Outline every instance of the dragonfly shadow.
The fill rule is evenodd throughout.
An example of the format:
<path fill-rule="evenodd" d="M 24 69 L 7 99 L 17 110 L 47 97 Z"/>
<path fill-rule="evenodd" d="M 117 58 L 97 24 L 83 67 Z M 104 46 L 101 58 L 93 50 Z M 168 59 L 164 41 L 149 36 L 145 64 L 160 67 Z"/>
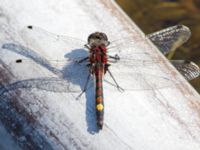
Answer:
<path fill-rule="evenodd" d="M 68 61 L 71 63 L 66 63 L 62 69 L 62 70 L 59 69 L 51 65 L 49 61 L 33 50 L 22 45 L 14 43 L 6 43 L 2 45 L 2 48 L 13 52 L 21 55 L 29 59 L 50 71 L 55 74 L 59 76 L 58 78 L 45 77 L 43 78 L 34 78 L 27 80 L 18 81 L 10 85 L 6 88 L 7 90 L 2 91 L 1 94 L 10 91 L 8 90 L 13 90 L 19 88 L 37 88 L 43 90 L 54 92 L 70 92 L 70 90 L 72 90 L 68 84 L 72 85 L 76 85 L 81 88 L 80 92 L 83 91 L 89 74 L 89 69 L 87 66 L 87 62 L 85 61 L 82 63 L 77 63 L 72 60 L 79 60 L 88 56 L 88 52 L 86 50 L 82 49 L 75 49 L 65 55 L 65 58 L 73 61 Z M 86 101 L 86 120 L 88 128 L 88 132 L 92 134 L 93 134 L 99 131 L 98 130 L 96 124 L 96 120 L 95 99 L 95 95 L 93 78 L 91 77 L 88 84 L 87 89 L 85 93 Z"/>
<path fill-rule="evenodd" d="M 94 80 L 90 73 L 89 74 L 89 69 L 87 66 L 88 62 L 86 61 L 81 62 L 83 63 L 77 63 L 76 61 L 75 65 L 72 63 L 68 65 L 63 68 L 64 73 L 63 74 L 65 79 L 81 87 L 81 91 L 84 91 L 84 88 L 86 88 L 85 94 L 86 102 L 86 112 L 85 110 L 86 116 L 86 120 L 88 129 L 87 130 L 90 134 L 94 134 L 98 132 L 98 129 L 96 123 L 96 119 L 95 100 L 94 81 Z M 73 50 L 72 52 L 65 55 L 65 58 L 70 59 L 68 58 L 72 58 L 76 60 L 80 60 L 85 58 L 88 56 L 88 52 L 86 50 L 80 49 L 75 49 L 77 50 Z M 73 76 L 71 81 L 69 75 L 72 76 Z M 88 76 L 90 80 L 89 79 L 87 84 L 87 82 Z"/>

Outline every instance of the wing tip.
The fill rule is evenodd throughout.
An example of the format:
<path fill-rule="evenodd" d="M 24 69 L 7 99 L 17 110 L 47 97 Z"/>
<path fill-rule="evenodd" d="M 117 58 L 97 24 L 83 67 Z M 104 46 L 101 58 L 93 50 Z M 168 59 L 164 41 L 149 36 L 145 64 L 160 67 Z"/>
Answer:
<path fill-rule="evenodd" d="M 180 24 L 175 26 L 177 29 L 182 30 L 185 35 L 184 36 L 184 41 L 186 42 L 191 36 L 191 32 L 190 28 L 184 25 Z"/>
<path fill-rule="evenodd" d="M 200 68 L 199 67 L 195 62 L 191 61 L 190 60 L 190 64 L 196 68 L 198 70 L 199 70 L 200 73 Z"/>
<path fill-rule="evenodd" d="M 33 26 L 32 25 L 28 25 L 27 28 L 29 29 L 33 29 Z"/>
<path fill-rule="evenodd" d="M 194 62 L 189 60 L 170 60 L 171 62 L 180 73 L 189 81 L 194 79 L 200 76 L 200 69 L 198 65 Z"/>

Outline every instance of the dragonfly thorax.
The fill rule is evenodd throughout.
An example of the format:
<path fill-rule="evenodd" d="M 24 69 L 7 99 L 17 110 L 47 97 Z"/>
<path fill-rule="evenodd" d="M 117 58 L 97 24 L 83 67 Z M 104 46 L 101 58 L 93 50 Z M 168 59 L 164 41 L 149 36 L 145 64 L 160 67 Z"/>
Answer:
<path fill-rule="evenodd" d="M 88 45 L 91 47 L 99 47 L 100 46 L 105 47 L 109 45 L 109 42 L 106 34 L 101 32 L 95 32 L 91 34 L 90 34 L 88 38 Z"/>

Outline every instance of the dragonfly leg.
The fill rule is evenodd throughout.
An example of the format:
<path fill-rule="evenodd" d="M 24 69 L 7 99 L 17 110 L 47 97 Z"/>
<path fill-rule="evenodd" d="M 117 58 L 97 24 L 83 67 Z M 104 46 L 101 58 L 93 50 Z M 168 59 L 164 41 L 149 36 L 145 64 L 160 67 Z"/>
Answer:
<path fill-rule="evenodd" d="M 114 60 L 115 62 L 113 63 L 115 63 L 120 60 L 120 58 L 117 54 L 114 56 L 108 56 L 108 58 L 110 58 Z"/>
<path fill-rule="evenodd" d="M 89 57 L 86 57 L 80 60 L 74 61 L 79 64 L 89 59 Z"/>
<path fill-rule="evenodd" d="M 117 88 L 120 92 L 123 92 L 125 90 L 123 88 L 119 86 L 119 85 L 112 74 L 110 70 L 107 68 L 107 70 L 111 77 L 115 83 Z"/>
<path fill-rule="evenodd" d="M 88 49 L 92 48 L 90 47 L 89 44 L 85 44 L 84 47 Z"/>
<path fill-rule="evenodd" d="M 104 71 L 105 69 L 104 74 L 106 74 L 106 72 L 107 72 L 110 65 L 111 64 L 106 63 L 104 67 Z"/>
<path fill-rule="evenodd" d="M 90 79 L 90 74 L 88 74 L 88 76 L 83 90 L 77 97 L 76 100 L 78 100 L 83 94 L 87 89 L 88 84 Z"/>

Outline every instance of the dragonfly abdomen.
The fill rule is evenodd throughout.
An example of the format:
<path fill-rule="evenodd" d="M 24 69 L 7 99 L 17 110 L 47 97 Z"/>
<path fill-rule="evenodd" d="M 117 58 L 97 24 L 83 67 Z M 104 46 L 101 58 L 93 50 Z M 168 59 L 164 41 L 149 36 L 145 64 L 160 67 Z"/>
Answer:
<path fill-rule="evenodd" d="M 95 73 L 96 83 L 96 111 L 97 125 L 99 129 L 102 129 L 103 125 L 104 107 L 103 92 L 103 83 L 102 81 L 104 72 L 103 74 L 103 72 L 104 68 L 103 70 L 103 65 L 97 65 L 95 71 L 96 69 Z"/>

